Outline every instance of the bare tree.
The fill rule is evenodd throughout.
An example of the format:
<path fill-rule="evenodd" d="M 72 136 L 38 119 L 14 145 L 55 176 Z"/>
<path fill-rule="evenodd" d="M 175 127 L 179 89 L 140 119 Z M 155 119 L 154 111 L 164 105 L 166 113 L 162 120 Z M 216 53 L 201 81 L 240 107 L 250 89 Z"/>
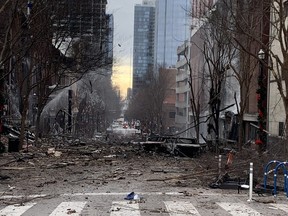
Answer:
<path fill-rule="evenodd" d="M 169 73 L 165 68 L 159 68 L 159 76 L 154 76 L 150 75 L 150 82 L 141 89 L 138 94 L 134 97 L 130 103 L 125 115 L 126 115 L 128 119 L 137 119 L 141 121 L 142 125 L 145 125 L 145 127 L 155 133 L 162 133 L 164 129 L 163 126 L 163 103 L 168 94 L 167 90 L 171 88 L 171 85 L 175 85 L 175 76 L 173 79 L 173 73 Z"/>
<path fill-rule="evenodd" d="M 33 8 L 28 8 L 28 13 L 26 16 L 26 1 L 10 1 L 12 2 L 3 4 L 2 8 L 10 6 L 10 12 L 11 24 L 5 26 L 5 33 L 2 38 L 4 45 L 1 51 L 1 64 L 6 64 L 10 61 L 6 71 L 1 79 L 13 73 L 18 76 L 16 85 L 19 89 L 20 94 L 21 130 L 20 142 L 23 143 L 26 120 L 29 109 L 29 104 L 31 97 L 36 96 L 32 106 L 36 116 L 36 138 L 38 137 L 39 129 L 40 116 L 52 93 L 71 85 L 81 78 L 88 72 L 102 73 L 104 71 L 99 69 L 111 65 L 111 61 L 105 61 L 108 59 L 106 43 L 107 37 L 106 33 L 101 36 L 95 46 L 91 47 L 85 38 L 83 39 L 76 37 L 68 27 L 72 23 L 68 18 L 64 19 L 66 12 L 64 7 L 53 8 L 53 3 L 45 1 L 38 1 L 33 4 Z M 102 20 L 98 20 L 100 28 L 106 29 L 107 22 L 106 17 Z M 18 73 L 21 69 L 24 73 Z M 106 32 L 101 29 L 101 32 Z"/>
<path fill-rule="evenodd" d="M 78 82 L 77 97 L 77 102 L 79 105 L 77 117 L 75 124 L 77 125 L 76 130 L 76 134 L 81 134 L 85 136 L 93 136 L 95 132 L 101 132 L 105 131 L 108 126 L 116 117 L 120 116 L 121 109 L 120 104 L 120 97 L 118 94 L 118 90 L 112 87 L 110 77 L 105 76 L 101 75 L 96 76 L 93 74 L 87 74 Z"/>
<path fill-rule="evenodd" d="M 219 114 L 219 110 L 225 111 L 225 106 L 230 106 L 230 104 L 223 105 L 223 99 L 225 99 L 225 95 L 220 98 L 223 90 L 228 87 L 223 80 L 231 79 L 228 77 L 234 77 L 237 81 L 238 90 L 234 88 L 234 103 L 236 104 L 239 123 L 238 132 L 238 147 L 240 151 L 244 141 L 244 134 L 245 128 L 244 115 L 252 111 L 250 104 L 252 99 L 256 92 L 257 84 L 257 69 L 258 64 L 257 53 L 260 47 L 258 41 L 262 41 L 262 46 L 264 43 L 265 36 L 261 37 L 260 30 L 263 30 L 262 23 L 265 15 L 267 15 L 267 11 L 262 9 L 267 8 L 263 2 L 255 1 L 240 1 L 222 0 L 213 5 L 209 4 L 205 5 L 205 0 L 203 4 L 206 8 L 205 13 L 203 13 L 202 20 L 205 23 L 201 28 L 203 32 L 204 47 L 200 48 L 205 56 L 206 69 L 209 73 L 208 77 L 212 78 L 211 80 L 210 99 L 209 104 L 212 112 L 212 118 L 216 124 Z M 217 134 L 220 128 L 213 129 Z"/>

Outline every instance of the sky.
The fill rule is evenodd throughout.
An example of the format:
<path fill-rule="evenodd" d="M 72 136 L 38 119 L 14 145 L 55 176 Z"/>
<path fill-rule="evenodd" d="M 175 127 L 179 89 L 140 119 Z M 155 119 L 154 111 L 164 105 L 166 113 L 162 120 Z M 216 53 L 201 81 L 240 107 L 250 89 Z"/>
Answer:
<path fill-rule="evenodd" d="M 127 92 L 127 88 L 132 86 L 132 74 L 133 52 L 133 45 L 134 11 L 134 5 L 142 3 L 142 0 L 108 0 L 107 9 L 107 13 L 113 14 L 114 20 L 114 48 L 113 52 L 114 56 L 113 77 L 112 77 L 114 85 L 119 87 L 121 96 L 125 97 Z"/>

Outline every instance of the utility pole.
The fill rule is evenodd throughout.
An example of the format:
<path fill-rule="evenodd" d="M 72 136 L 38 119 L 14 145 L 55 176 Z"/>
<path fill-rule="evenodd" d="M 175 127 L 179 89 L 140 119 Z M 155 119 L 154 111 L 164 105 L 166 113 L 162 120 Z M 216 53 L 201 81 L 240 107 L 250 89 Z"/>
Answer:
<path fill-rule="evenodd" d="M 68 91 L 68 126 L 67 128 L 69 133 L 71 133 L 72 125 L 72 94 L 73 92 L 70 88 Z"/>

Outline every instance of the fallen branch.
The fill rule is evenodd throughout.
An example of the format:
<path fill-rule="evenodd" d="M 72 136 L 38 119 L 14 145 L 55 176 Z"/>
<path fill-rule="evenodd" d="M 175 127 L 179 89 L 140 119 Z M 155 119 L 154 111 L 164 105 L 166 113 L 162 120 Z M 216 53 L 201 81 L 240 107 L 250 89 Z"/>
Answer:
<path fill-rule="evenodd" d="M 14 162 L 16 162 L 20 159 L 14 159 L 10 161 L 2 164 L 0 164 L 0 167 L 7 165 Z"/>
<path fill-rule="evenodd" d="M 205 170 L 195 173 L 185 175 L 170 177 L 168 177 L 160 179 L 161 178 L 153 179 L 147 179 L 147 181 L 163 181 L 177 179 L 183 179 L 196 178 L 201 176 L 205 176 L 216 175 L 218 173 L 218 169 L 213 169 L 215 170 Z M 209 174 L 204 174 L 205 172 L 209 172 Z"/>

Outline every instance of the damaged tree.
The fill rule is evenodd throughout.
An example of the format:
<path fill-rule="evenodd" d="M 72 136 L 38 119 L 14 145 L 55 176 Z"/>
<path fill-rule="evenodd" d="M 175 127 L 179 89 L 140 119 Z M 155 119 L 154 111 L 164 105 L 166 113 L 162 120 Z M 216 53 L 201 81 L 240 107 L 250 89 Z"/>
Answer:
<path fill-rule="evenodd" d="M 216 153 L 219 149 L 220 139 L 220 117 L 221 113 L 235 104 L 231 104 L 225 107 L 225 99 L 224 90 L 227 86 L 225 88 L 225 81 L 227 77 L 227 70 L 229 70 L 230 64 L 234 54 L 233 49 L 230 44 L 223 32 L 219 31 L 211 25 L 209 23 L 206 30 L 210 33 L 206 35 L 206 39 L 204 43 L 204 47 L 203 51 L 205 68 L 207 71 L 206 75 L 208 80 L 207 86 L 209 90 L 209 100 L 208 102 L 210 113 L 209 112 L 208 134 L 212 135 L 212 142 L 215 142 Z"/>
<path fill-rule="evenodd" d="M 251 104 L 257 89 L 258 67 L 258 59 L 256 59 L 259 48 L 259 43 L 246 33 L 252 33 L 256 37 L 261 38 L 259 23 L 263 18 L 262 13 L 263 6 L 262 2 L 246 1 L 237 2 L 228 0 L 218 1 L 215 5 L 202 3 L 206 6 L 206 12 L 201 19 L 203 27 L 197 31 L 202 31 L 202 38 L 205 39 L 204 46 L 197 45 L 204 56 L 206 64 L 206 69 L 209 73 L 208 77 L 214 77 L 215 82 L 211 81 L 209 105 L 212 111 L 211 119 L 214 119 L 213 122 L 217 122 L 219 110 L 222 112 L 234 104 L 236 108 L 233 108 L 233 113 L 237 115 L 238 123 L 238 135 L 235 137 L 238 143 L 238 149 L 241 150 L 244 142 L 246 142 L 250 132 L 249 128 L 251 127 L 248 121 L 243 119 L 248 115 L 254 116 L 253 113 L 256 112 Z M 207 124 L 217 134 L 219 129 L 215 128 L 215 124 Z M 211 75 L 210 71 L 215 71 Z M 256 115 L 254 120 L 257 121 Z"/>
<path fill-rule="evenodd" d="M 191 39 L 192 55 L 190 63 L 189 61 L 190 79 L 189 83 L 191 90 L 191 108 L 193 112 L 196 131 L 201 123 L 208 122 L 207 129 L 208 135 L 206 139 L 210 143 L 212 143 L 214 150 L 218 151 L 220 140 L 223 136 L 222 131 L 220 129 L 220 115 L 235 104 L 234 101 L 228 101 L 227 97 L 230 87 L 233 91 L 233 86 L 229 86 L 227 81 L 230 77 L 230 66 L 236 58 L 236 50 L 224 31 L 222 31 L 215 26 L 213 22 L 208 22 L 211 20 L 217 20 L 216 11 L 210 12 L 207 9 L 207 16 L 204 23 L 199 21 L 200 28 L 193 35 Z M 218 13 L 225 13 L 222 9 Z"/>
<path fill-rule="evenodd" d="M 99 74 L 107 75 L 107 71 L 111 67 L 112 61 L 111 51 L 107 44 L 108 32 L 102 29 L 106 29 L 109 21 L 107 16 L 101 16 L 104 20 L 97 20 L 101 31 L 102 37 L 95 36 L 98 42 L 93 44 L 96 46 L 90 46 L 86 38 L 80 38 L 70 28 L 72 20 L 67 18 L 70 12 L 65 5 L 43 1 L 37 1 L 35 4 L 29 3 L 27 8 L 27 1 L 2 1 L 1 10 L 2 15 L 7 15 L 6 12 L 9 11 L 10 22 L 3 25 L 4 33 L 1 37 L 2 45 L 0 62 L 4 67 L 4 75 L 0 77 L 2 81 L 8 78 L 9 89 L 14 86 L 15 92 L 20 91 L 19 104 L 21 116 L 21 126 L 20 141 L 22 146 L 24 140 L 25 130 L 28 124 L 28 120 L 32 119 L 35 124 L 36 136 L 36 142 L 40 132 L 40 123 L 41 113 L 53 94 L 57 94 L 61 90 L 71 85 L 82 78 L 88 72 L 93 72 Z M 80 7 L 74 2 L 75 10 Z M 102 68 L 105 70 L 98 70 Z"/>
<path fill-rule="evenodd" d="M 145 131 L 149 131 L 155 133 L 162 133 L 165 131 L 164 120 L 163 104 L 168 95 L 168 93 L 172 86 L 175 85 L 174 78 L 176 71 L 177 70 L 171 69 L 160 68 L 158 77 L 150 75 L 149 82 L 140 89 L 138 94 L 134 97 L 133 97 L 125 114 L 126 118 L 130 120 L 135 119 L 140 120 L 142 125 Z"/>

